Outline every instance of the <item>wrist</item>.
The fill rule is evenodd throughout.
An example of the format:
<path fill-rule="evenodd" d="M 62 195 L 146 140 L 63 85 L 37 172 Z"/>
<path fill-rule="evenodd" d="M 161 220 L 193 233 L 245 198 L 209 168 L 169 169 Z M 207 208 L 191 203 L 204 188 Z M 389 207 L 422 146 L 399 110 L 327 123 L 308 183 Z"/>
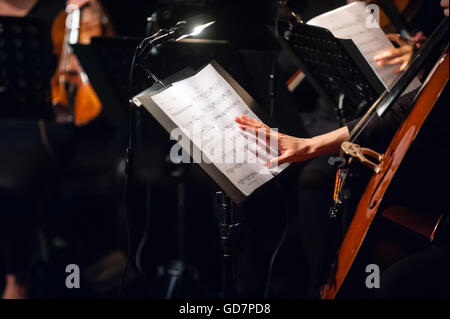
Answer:
<path fill-rule="evenodd" d="M 313 158 L 333 153 L 332 148 L 332 143 L 328 136 L 324 135 L 320 135 L 312 138 L 310 140 L 308 144 L 308 154 L 310 158 Z"/>
<path fill-rule="evenodd" d="M 311 157 L 315 157 L 325 155 L 335 154 L 340 152 L 340 148 L 342 143 L 349 138 L 349 132 L 347 127 L 343 127 L 341 128 L 326 134 L 321 135 L 311 138 L 309 145 L 309 150 Z"/>
<path fill-rule="evenodd" d="M 294 156 L 294 161 L 298 162 L 302 162 L 316 157 L 320 155 L 318 155 L 318 150 L 320 149 L 319 140 L 314 137 L 312 138 L 297 138 L 297 142 L 296 140 L 297 145 L 296 149 L 297 149 Z"/>

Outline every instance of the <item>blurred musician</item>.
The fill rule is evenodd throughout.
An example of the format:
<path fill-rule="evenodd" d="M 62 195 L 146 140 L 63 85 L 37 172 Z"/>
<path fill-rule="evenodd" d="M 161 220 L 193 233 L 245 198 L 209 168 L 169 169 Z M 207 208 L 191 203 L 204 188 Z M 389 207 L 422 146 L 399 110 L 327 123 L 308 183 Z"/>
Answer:
<path fill-rule="evenodd" d="M 0 253 L 1 261 L 5 263 L 2 267 L 6 273 L 6 285 L 2 295 L 3 298 L 24 298 L 28 297 L 30 277 L 30 257 L 36 249 L 36 221 L 33 215 L 34 211 L 30 212 L 30 208 L 26 205 L 27 200 L 22 198 L 15 199 L 8 195 L 8 191 L 1 190 L 0 195 L 2 203 L 2 208 L 0 211 Z M 52 31 L 55 31 L 55 19 L 63 13 L 65 13 L 67 5 L 86 6 L 91 6 L 97 8 L 99 4 L 97 0 L 68 0 L 67 2 L 59 0 L 0 0 L 0 16 L 23 17 L 37 18 L 44 23 L 46 40 L 50 45 L 52 42 Z M 61 108 L 56 108 L 57 119 L 61 120 L 61 115 L 68 114 L 64 110 L 61 113 Z M 29 154 L 40 153 L 34 149 L 30 149 Z M 40 162 L 38 158 L 29 160 Z M 64 34 L 65 30 L 56 30 Z M 56 58 L 54 61 L 55 69 L 57 64 Z M 39 145 L 35 145 L 35 149 L 42 147 Z M 65 28 L 65 23 L 63 23 L 61 28 Z M 35 171 L 30 172 L 34 177 Z M 2 167 L 2 169 L 8 169 L 8 167 Z M 24 167 L 22 171 L 28 171 Z"/>

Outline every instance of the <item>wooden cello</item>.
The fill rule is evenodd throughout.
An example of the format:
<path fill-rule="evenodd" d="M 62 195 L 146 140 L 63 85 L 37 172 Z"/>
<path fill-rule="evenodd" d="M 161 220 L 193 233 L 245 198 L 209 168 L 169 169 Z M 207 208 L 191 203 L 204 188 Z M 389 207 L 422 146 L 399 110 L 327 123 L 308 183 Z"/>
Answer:
<path fill-rule="evenodd" d="M 80 126 L 88 123 L 97 117 L 101 112 L 102 106 L 100 101 L 89 82 L 87 75 L 83 70 L 72 50 L 71 45 L 76 43 L 89 44 L 91 37 L 104 35 L 109 36 L 114 34 L 112 26 L 100 3 L 96 0 L 79 0 L 72 1 L 67 5 L 66 9 L 59 14 L 55 20 L 52 27 L 52 36 L 54 52 L 58 57 L 58 64 L 57 69 L 52 78 L 51 84 L 52 90 L 52 102 L 55 107 L 57 115 L 57 120 L 64 121 L 74 121 L 76 125 Z"/>
<path fill-rule="evenodd" d="M 355 214 L 338 251 L 327 282 L 322 288 L 321 297 L 325 299 L 335 298 L 355 261 L 368 232 L 375 218 L 380 215 L 378 211 L 381 203 L 406 153 L 418 134 L 424 122 L 434 106 L 447 84 L 449 75 L 448 36 L 449 21 L 447 17 L 422 48 L 418 51 L 414 60 L 407 71 L 396 83 L 390 92 L 385 92 L 362 119 L 351 133 L 351 141 L 342 143 L 342 151 L 348 157 L 349 161 L 358 160 L 372 170 L 373 174 L 358 204 Z M 406 119 L 397 131 L 389 146 L 384 154 L 380 154 L 352 143 L 362 131 L 376 109 L 390 106 L 400 95 L 424 65 L 442 44 L 447 44 L 447 47 L 437 62 L 434 69 L 425 83 L 415 101 L 413 108 Z M 339 201 L 339 189 L 343 182 L 338 179 L 336 184 L 338 189 L 335 201 Z"/>

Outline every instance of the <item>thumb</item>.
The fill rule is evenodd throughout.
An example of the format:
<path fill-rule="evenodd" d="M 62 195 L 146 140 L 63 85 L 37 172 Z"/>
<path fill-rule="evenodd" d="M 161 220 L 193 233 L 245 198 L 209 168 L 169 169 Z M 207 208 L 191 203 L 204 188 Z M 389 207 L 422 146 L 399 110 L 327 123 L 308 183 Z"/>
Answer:
<path fill-rule="evenodd" d="M 267 167 L 269 168 L 273 168 L 275 167 L 283 164 L 289 162 L 289 156 L 288 154 L 284 154 L 276 158 L 271 160 L 267 163 Z"/>

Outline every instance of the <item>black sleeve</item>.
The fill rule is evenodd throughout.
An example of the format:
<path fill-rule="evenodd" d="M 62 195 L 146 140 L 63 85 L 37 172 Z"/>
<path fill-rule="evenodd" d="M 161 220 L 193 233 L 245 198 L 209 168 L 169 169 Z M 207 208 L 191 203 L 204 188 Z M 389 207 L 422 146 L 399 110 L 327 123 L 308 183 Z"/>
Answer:
<path fill-rule="evenodd" d="M 390 141 L 402 122 L 406 119 L 413 105 L 414 100 L 419 90 L 417 89 L 400 97 L 392 106 L 381 118 L 377 115 L 374 116 L 362 133 L 355 142 L 362 146 L 371 148 L 380 152 L 384 151 Z M 352 121 L 347 124 L 350 134 L 360 120 L 360 118 Z"/>

